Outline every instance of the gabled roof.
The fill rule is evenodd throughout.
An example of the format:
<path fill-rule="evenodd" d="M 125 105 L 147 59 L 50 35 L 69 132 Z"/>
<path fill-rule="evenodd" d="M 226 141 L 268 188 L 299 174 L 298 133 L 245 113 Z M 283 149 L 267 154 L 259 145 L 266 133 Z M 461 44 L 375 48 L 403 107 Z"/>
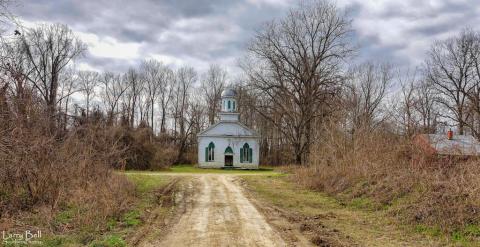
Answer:
<path fill-rule="evenodd" d="M 237 121 L 219 121 L 198 134 L 197 136 L 200 137 L 208 136 L 209 137 L 250 137 L 259 138 L 259 136 L 256 132 L 245 125 Z"/>
<path fill-rule="evenodd" d="M 453 135 L 453 139 L 448 139 L 447 135 L 439 134 L 421 134 L 415 138 L 423 144 L 427 144 L 429 148 L 433 151 L 438 154 L 445 155 L 457 155 L 476 156 L 480 155 L 480 142 L 476 140 L 473 136 L 469 135 Z"/>

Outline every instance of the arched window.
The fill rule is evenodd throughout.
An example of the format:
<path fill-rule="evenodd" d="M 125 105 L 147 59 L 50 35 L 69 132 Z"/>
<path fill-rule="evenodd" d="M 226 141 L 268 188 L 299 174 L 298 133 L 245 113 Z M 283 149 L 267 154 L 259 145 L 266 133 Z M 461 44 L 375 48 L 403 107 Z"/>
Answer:
<path fill-rule="evenodd" d="M 215 146 L 213 142 L 209 142 L 211 143 L 205 148 L 205 160 L 206 162 L 213 161 L 214 161 L 214 152 Z"/>
<path fill-rule="evenodd" d="M 230 111 L 231 107 L 231 101 L 229 99 L 228 104 L 228 108 Z"/>
<path fill-rule="evenodd" d="M 240 150 L 240 162 L 243 163 L 251 163 L 252 161 L 252 157 L 253 153 L 251 148 L 250 148 L 248 143 L 245 143 L 241 149 Z"/>
<path fill-rule="evenodd" d="M 233 110 L 235 110 L 235 101 L 233 101 Z"/>

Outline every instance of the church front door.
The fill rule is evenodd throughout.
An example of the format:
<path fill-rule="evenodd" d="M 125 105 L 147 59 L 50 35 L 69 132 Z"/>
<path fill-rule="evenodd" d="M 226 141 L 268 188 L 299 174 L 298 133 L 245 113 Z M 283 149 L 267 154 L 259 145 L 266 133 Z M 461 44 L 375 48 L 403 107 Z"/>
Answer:
<path fill-rule="evenodd" d="M 233 166 L 233 155 L 225 155 L 225 166 Z"/>

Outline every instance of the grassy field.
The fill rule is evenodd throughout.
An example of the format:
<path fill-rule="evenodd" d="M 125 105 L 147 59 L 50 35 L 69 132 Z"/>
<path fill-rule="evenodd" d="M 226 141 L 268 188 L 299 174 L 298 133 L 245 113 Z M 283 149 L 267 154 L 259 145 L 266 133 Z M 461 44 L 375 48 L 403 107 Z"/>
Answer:
<path fill-rule="evenodd" d="M 43 246 L 80 246 L 103 247 L 116 247 L 129 246 L 127 239 L 133 238 L 138 230 L 144 225 L 145 221 L 154 210 L 158 214 L 168 214 L 168 209 L 158 209 L 158 193 L 154 193 L 166 186 L 175 178 L 168 176 L 153 176 L 138 174 L 127 174 L 128 179 L 135 183 L 136 189 L 136 200 L 129 211 L 125 212 L 121 217 L 108 219 L 104 230 L 95 229 L 85 226 L 81 229 L 74 230 L 61 235 L 51 236 L 47 236 L 42 240 Z M 71 211 L 69 210 L 59 212 L 55 219 L 61 224 L 69 223 Z"/>
<path fill-rule="evenodd" d="M 309 219 L 304 225 L 321 225 L 324 232 L 338 232 L 338 235 L 343 235 L 346 239 L 350 239 L 362 246 L 480 246 L 479 242 L 474 242 L 459 238 L 455 239 L 454 236 L 444 236 L 439 232 L 423 226 L 408 226 L 399 224 L 387 210 L 378 209 L 367 199 L 358 199 L 347 203 L 343 203 L 323 193 L 302 189 L 288 180 L 287 176 L 242 176 L 253 197 L 262 203 L 271 205 L 292 214 L 294 219 Z"/>
<path fill-rule="evenodd" d="M 161 176 L 152 178 L 151 176 L 134 173 L 125 173 L 129 179 L 135 183 L 137 190 L 138 193 L 140 193 L 140 197 L 146 200 L 151 199 L 147 196 L 149 195 L 148 193 L 155 189 L 161 188 L 162 187 L 168 184 L 172 179 L 172 178 L 164 176 Z"/>

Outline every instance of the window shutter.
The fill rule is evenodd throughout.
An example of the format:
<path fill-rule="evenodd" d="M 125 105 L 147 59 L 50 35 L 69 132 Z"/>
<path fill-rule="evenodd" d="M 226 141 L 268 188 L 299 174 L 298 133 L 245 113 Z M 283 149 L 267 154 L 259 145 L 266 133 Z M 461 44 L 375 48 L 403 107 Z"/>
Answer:
<path fill-rule="evenodd" d="M 243 163 L 243 148 L 240 148 L 240 162 Z"/>
<path fill-rule="evenodd" d="M 252 154 L 252 148 L 249 148 L 249 161 L 251 164 L 252 160 L 252 156 L 253 152 Z"/>
<path fill-rule="evenodd" d="M 208 147 L 206 147 L 205 150 L 205 161 L 208 162 Z"/>

